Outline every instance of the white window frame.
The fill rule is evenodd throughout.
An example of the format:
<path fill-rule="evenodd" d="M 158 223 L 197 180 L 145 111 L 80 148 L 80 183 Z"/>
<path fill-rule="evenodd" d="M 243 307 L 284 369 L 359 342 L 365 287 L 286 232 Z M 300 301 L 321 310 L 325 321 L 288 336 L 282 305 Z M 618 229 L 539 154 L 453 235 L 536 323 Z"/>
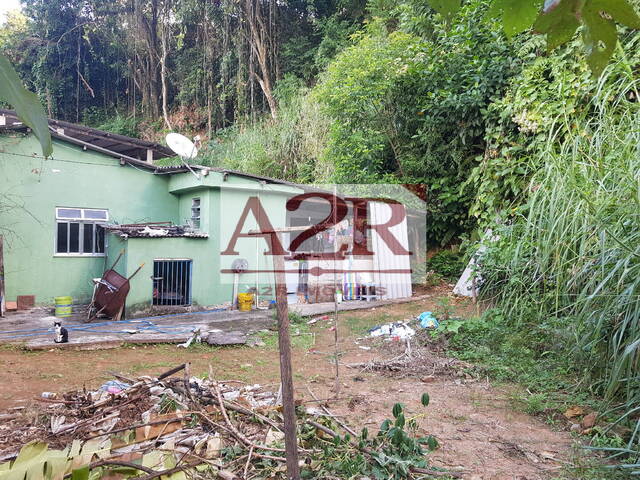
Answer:
<path fill-rule="evenodd" d="M 202 206 L 201 197 L 192 197 L 191 212 L 191 221 L 195 230 L 201 230 L 201 210 Z"/>
<path fill-rule="evenodd" d="M 100 253 L 92 252 L 88 253 L 84 252 L 84 231 L 85 225 L 94 225 L 93 244 L 95 250 L 97 226 L 109 222 L 109 213 L 107 209 L 95 208 L 69 207 L 56 207 L 55 213 L 54 250 L 54 257 L 105 257 L 107 248 L 107 237 L 105 231 L 104 242 L 104 252 Z M 79 230 L 78 246 L 79 252 L 58 252 L 58 224 L 67 224 L 67 230 L 71 223 L 76 223 L 80 225 Z M 99 219 L 91 218 L 90 212 L 96 212 L 103 213 L 104 218 Z M 76 216 L 69 214 L 65 215 L 61 210 L 76 210 L 80 213 Z M 67 242 L 69 242 L 69 229 L 67 231 Z"/>

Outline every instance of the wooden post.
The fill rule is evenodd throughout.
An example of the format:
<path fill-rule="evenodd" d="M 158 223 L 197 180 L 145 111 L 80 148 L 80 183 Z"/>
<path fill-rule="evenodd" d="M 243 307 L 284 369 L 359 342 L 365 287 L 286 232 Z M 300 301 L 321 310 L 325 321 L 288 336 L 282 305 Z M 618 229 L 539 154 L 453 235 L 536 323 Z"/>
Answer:
<path fill-rule="evenodd" d="M 0 317 L 4 317 L 5 309 L 5 291 L 4 272 L 3 249 L 3 243 L 4 239 L 3 235 L 0 235 Z"/>
<path fill-rule="evenodd" d="M 276 306 L 278 325 L 278 335 L 283 408 L 287 478 L 291 480 L 300 480 L 300 474 L 298 459 L 295 406 L 291 358 L 291 344 L 290 340 L 288 306 L 284 258 L 280 255 L 273 255 L 273 263 L 275 274 Z M 270 237 L 272 246 L 271 250 L 274 251 L 274 246 L 277 239 L 277 232 L 271 232 Z"/>
<path fill-rule="evenodd" d="M 297 436 L 297 429 L 292 371 L 288 307 L 284 256 L 275 254 L 273 258 L 276 298 L 276 309 L 278 325 L 278 336 L 283 410 L 287 475 L 288 480 L 300 480 L 300 471 L 298 463 Z M 301 227 L 292 227 L 278 228 L 269 231 L 249 230 L 248 234 L 263 236 L 269 240 L 272 252 L 277 252 L 275 246 L 278 241 L 278 232 L 306 231 L 307 226 Z"/>

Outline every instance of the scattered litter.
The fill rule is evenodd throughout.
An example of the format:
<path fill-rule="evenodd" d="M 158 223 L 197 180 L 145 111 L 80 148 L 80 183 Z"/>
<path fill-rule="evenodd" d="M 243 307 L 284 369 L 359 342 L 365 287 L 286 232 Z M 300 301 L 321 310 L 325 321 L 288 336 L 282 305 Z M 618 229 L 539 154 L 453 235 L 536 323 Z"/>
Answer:
<path fill-rule="evenodd" d="M 403 340 L 412 338 L 415 334 L 415 330 L 410 327 L 404 322 L 395 322 L 375 327 L 369 331 L 371 337 L 386 336 Z"/>
<path fill-rule="evenodd" d="M 585 409 L 583 407 L 579 406 L 572 406 L 565 411 L 564 416 L 569 419 L 579 416 L 585 415 L 586 413 Z"/>
<path fill-rule="evenodd" d="M 359 346 L 360 349 L 368 351 L 369 350 L 371 350 L 371 347 L 365 346 Z"/>
<path fill-rule="evenodd" d="M 57 396 L 58 395 L 54 392 L 42 392 L 41 397 L 41 398 L 50 399 L 55 399 Z"/>
<path fill-rule="evenodd" d="M 105 392 L 112 394 L 116 394 L 120 393 L 130 387 L 130 385 L 126 383 L 116 380 L 111 380 L 106 382 L 101 386 L 99 390 Z"/>
<path fill-rule="evenodd" d="M 308 321 L 307 324 L 314 324 L 322 320 L 332 320 L 329 315 L 323 315 L 319 317 L 316 317 Z"/>
<path fill-rule="evenodd" d="M 201 343 L 202 339 L 201 338 L 201 332 L 200 328 L 194 328 L 192 332 L 192 335 L 185 343 L 177 345 L 180 348 L 187 348 L 193 343 Z"/>
<path fill-rule="evenodd" d="M 440 324 L 439 322 L 432 312 L 427 311 L 420 314 L 417 319 L 419 322 L 422 328 L 434 329 L 438 328 Z"/>
<path fill-rule="evenodd" d="M 151 228 L 147 226 L 139 233 L 144 236 L 155 237 L 163 237 L 168 235 L 169 231 L 170 230 L 158 228 Z"/>
<path fill-rule="evenodd" d="M 278 443 L 284 440 L 284 433 L 270 428 L 267 433 L 265 440 L 265 445 L 270 446 Z"/>

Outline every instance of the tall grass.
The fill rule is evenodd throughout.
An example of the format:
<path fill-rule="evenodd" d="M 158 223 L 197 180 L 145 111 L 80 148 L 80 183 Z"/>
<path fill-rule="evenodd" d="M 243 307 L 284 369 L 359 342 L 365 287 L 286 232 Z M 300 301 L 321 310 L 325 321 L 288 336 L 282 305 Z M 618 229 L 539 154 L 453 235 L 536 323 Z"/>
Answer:
<path fill-rule="evenodd" d="M 492 243 L 483 264 L 484 296 L 491 297 L 508 317 L 515 330 L 546 322 L 553 326 L 549 349 L 555 348 L 572 362 L 575 372 L 583 374 L 582 384 L 606 399 L 611 406 L 610 414 L 617 414 L 620 422 L 629 424 L 631 431 L 627 448 L 612 451 L 617 454 L 639 455 L 633 448 L 640 440 L 640 287 L 640 107 L 638 94 L 640 82 L 624 62 L 610 68 L 600 81 L 588 116 L 556 130 L 563 132 L 562 138 L 551 136 L 543 153 L 544 167 L 531 181 L 531 197 L 517 220 L 499 229 L 500 239 Z M 640 464 L 631 463 L 628 467 L 640 470 Z"/>
<path fill-rule="evenodd" d="M 265 117 L 247 125 L 237 125 L 221 132 L 210 143 L 201 162 L 207 165 L 223 167 L 298 182 L 319 182 L 329 179 L 332 173 L 332 166 L 325 160 L 323 155 L 329 128 L 329 119 L 320 111 L 320 107 L 308 94 L 305 88 L 280 100 L 277 119 Z"/>

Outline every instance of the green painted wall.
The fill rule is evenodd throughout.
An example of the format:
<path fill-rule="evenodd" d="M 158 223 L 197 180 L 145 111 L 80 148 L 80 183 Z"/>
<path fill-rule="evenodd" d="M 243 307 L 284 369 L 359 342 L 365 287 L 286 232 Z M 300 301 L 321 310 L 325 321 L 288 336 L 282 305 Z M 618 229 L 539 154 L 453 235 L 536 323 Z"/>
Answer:
<path fill-rule="evenodd" d="M 291 187 L 269 184 L 263 185 L 259 183 L 236 177 L 229 177 L 229 181 L 220 191 L 219 213 L 220 223 L 220 251 L 226 251 L 241 215 L 250 197 L 257 196 L 273 228 L 282 228 L 286 226 L 286 210 L 285 206 L 287 199 L 302 191 Z M 264 237 L 255 236 L 251 238 L 243 237 L 238 239 L 235 248 L 239 255 L 224 255 L 220 257 L 221 269 L 229 269 L 236 258 L 243 258 L 248 261 L 250 270 L 259 270 L 263 273 L 246 273 L 239 276 L 239 292 L 257 286 L 262 299 L 272 299 L 276 295 L 273 289 L 274 279 L 272 257 L 264 253 L 269 250 L 269 246 Z M 242 233 L 258 228 L 258 222 L 250 212 L 243 226 Z M 233 274 L 221 274 L 219 281 L 221 285 L 233 286 Z M 285 249 L 289 246 L 284 244 Z"/>
<path fill-rule="evenodd" d="M 191 173 L 157 175 L 128 166 L 119 166 L 119 160 L 55 140 L 52 160 L 33 158 L 39 154 L 39 144 L 33 135 L 0 135 L 0 205 L 10 205 L 0 209 L 0 227 L 6 238 L 5 251 L 6 293 L 9 301 L 21 294 L 34 294 L 38 304 L 51 304 L 55 295 L 70 295 L 79 303 L 89 301 L 92 289 L 91 279 L 100 276 L 113 262 L 122 249 L 125 253 L 115 269 L 125 276 L 130 276 L 141 263 L 146 264 L 132 281 L 127 303 L 127 314 L 146 311 L 151 304 L 153 263 L 156 259 L 193 259 L 192 303 L 202 306 L 215 305 L 232 300 L 233 274 L 221 274 L 221 268 L 229 268 L 235 258 L 247 258 L 250 269 L 272 270 L 272 258 L 263 254 L 269 248 L 262 237 L 238 239 L 236 256 L 220 256 L 226 248 L 246 203 L 251 196 L 258 196 L 272 224 L 276 228 L 286 226 L 286 199 L 302 191 L 293 187 L 269 184 L 232 175 L 224 179 L 221 173 L 211 172 L 198 179 Z M 109 234 L 105 257 L 83 257 L 55 256 L 55 206 L 109 209 L 110 222 L 127 223 L 166 221 L 182 224 L 191 216 L 192 197 L 201 198 L 201 230 L 209 238 L 122 238 Z M 239 283 L 241 292 L 258 285 L 262 299 L 273 298 L 273 272 L 257 274 L 242 274 Z M 256 219 L 250 213 L 242 232 L 257 228 Z"/>
<path fill-rule="evenodd" d="M 50 304 L 56 295 L 72 295 L 75 301 L 83 302 L 89 299 L 92 291 L 91 278 L 100 276 L 105 266 L 105 257 L 59 257 L 54 255 L 55 206 L 108 208 L 111 222 L 126 223 L 153 221 L 178 221 L 178 197 L 167 193 L 169 178 L 164 175 L 156 175 L 127 166 L 120 166 L 118 160 L 96 152 L 88 151 L 67 143 L 54 140 L 52 159 L 32 158 L 41 154 L 40 147 L 33 135 L 16 134 L 12 135 L 0 135 L 0 203 L 8 206 L 0 209 L 0 226 L 5 236 L 5 267 L 7 300 L 13 300 L 20 294 L 34 294 L 38 304 Z"/>

